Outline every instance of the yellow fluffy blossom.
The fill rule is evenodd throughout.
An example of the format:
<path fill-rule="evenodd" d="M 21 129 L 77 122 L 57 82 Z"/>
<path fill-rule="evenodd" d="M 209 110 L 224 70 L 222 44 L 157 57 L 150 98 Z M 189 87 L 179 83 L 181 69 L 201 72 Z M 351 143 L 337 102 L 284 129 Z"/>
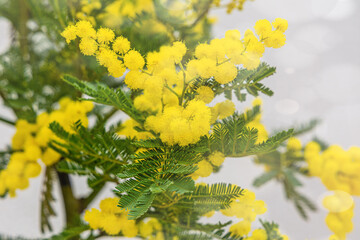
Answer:
<path fill-rule="evenodd" d="M 213 171 L 213 167 L 212 166 L 208 161 L 204 160 L 201 160 L 197 165 L 198 169 L 191 175 L 194 180 L 197 180 L 199 176 L 200 177 L 206 177 L 210 176 Z"/>
<path fill-rule="evenodd" d="M 113 31 L 113 30 L 106 28 L 100 28 L 97 32 L 97 41 L 100 43 L 104 43 L 106 44 L 112 42 L 114 39 L 115 35 Z"/>
<path fill-rule="evenodd" d="M 263 41 L 266 47 L 270 47 L 277 48 L 281 47 L 285 44 L 286 38 L 284 34 L 284 33 L 287 29 L 288 25 L 287 21 L 284 19 L 278 18 L 273 22 L 273 26 L 268 20 L 260 20 L 256 23 L 255 28 L 257 34 L 261 37 L 261 41 Z M 272 30 L 274 26 L 275 30 Z"/>
<path fill-rule="evenodd" d="M 210 87 L 204 86 L 200 86 L 196 91 L 198 95 L 195 98 L 195 99 L 200 100 L 206 103 L 210 103 L 213 99 L 214 97 L 214 93 Z"/>
<path fill-rule="evenodd" d="M 343 191 L 341 191 L 335 190 L 332 195 L 329 195 L 323 198 L 322 205 L 330 212 L 343 212 L 353 207 L 354 201 L 351 195 L 350 194 Z"/>
<path fill-rule="evenodd" d="M 272 32 L 272 26 L 270 22 L 268 20 L 264 19 L 262 20 L 257 21 L 255 27 L 254 27 L 257 34 L 263 39 L 268 37 Z"/>
<path fill-rule="evenodd" d="M 225 34 L 225 38 L 236 40 L 237 40 L 241 39 L 241 35 L 240 31 L 239 31 L 236 29 L 232 30 L 228 30 Z"/>
<path fill-rule="evenodd" d="M 94 55 L 98 49 L 98 45 L 96 41 L 94 39 L 90 38 L 82 38 L 80 42 L 79 47 L 81 51 L 84 55 Z"/>
<path fill-rule="evenodd" d="M 131 70 L 135 70 L 142 69 L 145 63 L 143 58 L 139 52 L 135 50 L 131 50 L 124 56 L 124 60 L 125 66 Z"/>
<path fill-rule="evenodd" d="M 250 236 L 244 239 L 247 240 L 267 240 L 268 238 L 268 234 L 267 236 L 266 230 L 262 229 L 257 229 L 252 232 L 251 236 Z"/>
<path fill-rule="evenodd" d="M 140 222 L 139 225 L 139 232 L 140 236 L 146 238 L 155 235 L 155 237 L 157 233 L 162 230 L 162 226 L 159 221 L 155 218 L 149 218 L 151 219 L 146 219 Z"/>
<path fill-rule="evenodd" d="M 229 230 L 231 234 L 231 235 L 238 236 L 243 236 L 248 234 L 251 230 L 251 222 L 243 220 L 235 224 L 231 225 Z"/>
<path fill-rule="evenodd" d="M 100 65 L 104 66 L 108 68 L 118 61 L 118 58 L 115 52 L 110 49 L 102 47 L 103 48 L 100 48 L 96 56 L 97 59 Z"/>
<path fill-rule="evenodd" d="M 150 138 L 152 135 L 148 132 L 142 132 L 135 130 L 135 127 L 140 127 L 140 124 L 136 122 L 136 121 L 132 119 L 127 119 L 122 126 L 123 128 L 119 131 L 116 133 L 122 136 L 127 136 L 125 137 L 140 139 L 138 140 Z"/>
<path fill-rule="evenodd" d="M 293 151 L 300 151 L 302 147 L 301 142 L 298 138 L 293 137 L 289 139 L 287 145 L 287 149 Z"/>
<path fill-rule="evenodd" d="M 281 30 L 279 31 L 284 32 L 286 31 L 288 27 L 288 23 L 287 20 L 280 18 L 276 18 L 273 22 L 272 24 L 276 30 Z"/>
<path fill-rule="evenodd" d="M 253 107 L 258 106 L 262 106 L 262 99 L 258 97 L 254 99 L 252 103 L 252 105 Z"/>
<path fill-rule="evenodd" d="M 215 166 L 221 166 L 225 159 L 225 157 L 223 153 L 217 151 L 215 152 L 214 152 L 208 156 L 208 160 Z"/>
<path fill-rule="evenodd" d="M 109 198 L 103 199 L 100 203 L 100 210 L 93 208 L 90 210 L 86 210 L 84 217 L 84 220 L 88 222 L 90 227 L 93 229 L 101 229 L 110 235 L 116 235 L 121 232 L 126 237 L 135 237 L 138 233 L 138 227 L 134 220 L 128 220 L 127 217 L 128 213 L 126 211 L 122 210 L 117 206 L 119 198 L 115 197 L 113 198 Z"/>
<path fill-rule="evenodd" d="M 227 62 L 216 66 L 214 76 L 215 80 L 221 84 L 226 84 L 232 81 L 236 78 L 238 70 L 235 65 L 230 62 Z"/>
<path fill-rule="evenodd" d="M 322 182 L 328 190 L 333 190 L 335 194 L 325 197 L 323 200 L 324 207 L 330 211 L 326 218 L 326 223 L 329 228 L 335 234 L 329 239 L 346 239 L 347 234 L 352 231 L 353 227 L 352 221 L 354 205 L 351 195 L 356 196 L 360 196 L 360 179 L 359 175 L 360 167 L 360 160 L 359 156 L 360 151 L 360 147 L 352 147 L 347 151 L 336 145 L 331 146 L 322 152 L 319 144 L 310 141 L 305 148 L 304 155 L 305 159 L 308 164 L 309 174 L 320 178 Z"/>
<path fill-rule="evenodd" d="M 77 28 L 73 25 L 69 25 L 61 34 L 66 40 L 67 43 L 70 43 L 71 41 L 76 39 L 77 37 Z"/>
<path fill-rule="evenodd" d="M 214 107 L 206 107 L 207 103 L 211 102 L 215 95 L 211 88 L 207 87 L 207 81 L 215 81 L 221 84 L 227 84 L 234 80 L 237 76 L 240 65 L 245 68 L 252 69 L 257 67 L 265 50 L 264 41 L 261 36 L 256 36 L 251 30 L 247 30 L 242 39 L 239 30 L 231 30 L 226 33 L 224 38 L 214 39 L 208 43 L 199 44 L 195 50 L 195 57 L 187 62 L 182 62 L 187 50 L 185 43 L 177 41 L 167 46 L 163 46 L 156 52 L 149 52 L 145 58 L 137 51 L 130 48 L 130 42 L 125 38 L 120 36 L 116 38 L 111 30 L 103 28 L 99 29 L 96 36 L 93 35 L 94 29 L 85 21 L 79 21 L 76 25 L 77 36 L 81 38 L 81 51 L 87 55 L 95 55 L 100 65 L 105 66 L 113 77 L 121 77 L 125 72 L 125 67 L 130 70 L 126 74 L 124 81 L 128 87 L 134 90 L 139 90 L 139 94 L 134 98 L 134 105 L 137 110 L 148 113 L 144 126 L 139 126 L 150 132 L 159 134 L 162 141 L 170 145 L 177 144 L 183 146 L 195 143 L 200 140 L 200 137 L 209 134 L 210 127 L 218 118 L 222 119 L 232 115 L 235 111 L 235 104 L 228 100 L 218 104 Z M 255 122 L 252 127 L 256 127 L 259 131 L 259 142 L 267 138 L 267 132 L 259 122 Z M 133 126 L 128 122 L 129 127 L 125 126 L 123 134 L 132 137 L 141 137 L 133 130 Z M 188 99 L 188 92 L 192 89 L 196 90 L 197 94 L 193 100 Z M 79 34 L 80 29 L 86 31 L 86 34 Z M 257 32 L 262 32 L 258 28 L 259 22 L 256 26 Z M 195 82 L 201 82 L 201 84 L 195 86 Z"/>
<path fill-rule="evenodd" d="M 96 32 L 91 23 L 87 21 L 82 20 L 82 21 L 77 22 L 75 26 L 76 28 L 76 35 L 81 38 L 91 37 L 92 38 L 96 38 Z"/>
<path fill-rule="evenodd" d="M 233 102 L 229 100 L 225 100 L 225 101 L 218 103 L 215 106 L 215 108 L 217 108 L 218 117 L 219 119 L 223 119 L 230 116 L 234 114 L 235 110 L 235 106 Z"/>
<path fill-rule="evenodd" d="M 87 126 L 88 122 L 86 114 L 93 109 L 93 104 L 90 102 L 75 102 L 63 97 L 63 99 L 59 101 L 60 109 L 49 113 L 43 113 L 38 115 L 35 123 L 29 123 L 24 120 L 18 120 L 16 124 L 16 131 L 12 139 L 12 143 L 13 149 L 18 151 L 11 155 L 7 168 L 0 172 L 0 195 L 3 195 L 7 190 L 11 196 L 15 196 L 15 191 L 18 189 L 24 189 L 28 187 L 29 183 L 29 178 L 37 177 L 41 171 L 41 167 L 38 161 L 41 160 L 45 165 L 49 166 L 59 161 L 61 155 L 47 146 L 50 140 L 54 139 L 59 140 L 52 131 L 48 128 L 50 123 L 56 121 L 66 130 L 72 132 L 72 125 L 80 119 L 84 126 Z"/>
<path fill-rule="evenodd" d="M 354 214 L 353 209 L 354 211 L 354 205 L 351 196 L 347 195 L 344 192 L 336 191 L 334 195 L 325 197 L 323 201 L 324 206 L 330 211 L 325 220 L 326 223 L 329 228 L 334 234 L 338 239 L 345 240 L 347 234 L 353 230 L 353 226 L 352 219 Z"/>
<path fill-rule="evenodd" d="M 189 102 L 189 104 L 185 108 L 178 106 L 165 107 L 163 112 L 159 113 L 155 116 L 151 116 L 146 119 L 146 124 L 147 128 L 152 130 L 160 134 L 160 138 L 165 142 L 169 144 L 178 144 L 182 146 L 190 144 L 195 143 L 200 140 L 201 136 L 208 134 L 210 127 L 210 123 L 211 113 L 210 108 L 206 106 L 204 102 L 195 100 Z"/>
<path fill-rule="evenodd" d="M 246 190 L 244 194 L 240 196 L 231 203 L 229 208 L 221 210 L 222 214 L 229 217 L 235 216 L 239 219 L 241 219 L 248 222 L 252 222 L 255 220 L 256 216 L 260 214 L 264 214 L 267 210 L 264 201 L 255 199 L 255 195 L 252 191 Z"/>
<path fill-rule="evenodd" d="M 339 190 L 347 192 L 351 195 L 360 196 L 360 178 L 357 173 L 360 171 L 360 162 L 351 152 L 355 150 L 351 150 L 346 151 L 339 146 L 334 145 L 330 147 L 322 152 L 319 151 L 319 147 L 313 143 L 309 143 L 313 146 L 311 147 L 305 147 L 305 159 L 308 164 L 310 175 L 319 177 L 322 181 L 325 186 L 329 190 Z M 360 149 L 354 147 L 350 149 Z"/>
<path fill-rule="evenodd" d="M 125 38 L 121 36 L 119 37 L 117 37 L 113 43 L 112 47 L 114 51 L 120 54 L 124 54 L 128 52 L 130 49 L 130 42 Z"/>

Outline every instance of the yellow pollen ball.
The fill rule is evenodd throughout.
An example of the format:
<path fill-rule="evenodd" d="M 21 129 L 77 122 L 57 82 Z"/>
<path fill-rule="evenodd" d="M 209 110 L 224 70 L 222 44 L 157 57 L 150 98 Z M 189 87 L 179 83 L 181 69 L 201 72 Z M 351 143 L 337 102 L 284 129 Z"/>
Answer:
<path fill-rule="evenodd" d="M 195 99 L 200 100 L 206 103 L 210 103 L 214 98 L 214 93 L 210 87 L 205 86 L 201 86 L 195 91 L 199 94 L 197 95 L 196 95 Z"/>
<path fill-rule="evenodd" d="M 126 69 L 122 61 L 117 59 L 115 59 L 109 64 L 108 69 L 108 71 L 110 75 L 116 78 L 120 77 L 125 73 Z"/>
<path fill-rule="evenodd" d="M 251 230 L 251 223 L 248 221 L 241 221 L 235 224 L 231 225 L 229 230 L 233 236 L 243 236 L 248 234 Z"/>
<path fill-rule="evenodd" d="M 288 21 L 284 19 L 280 18 L 276 18 L 274 22 L 273 20 L 272 26 L 273 25 L 275 29 L 282 31 L 280 32 L 285 32 L 287 30 L 288 26 Z"/>
<path fill-rule="evenodd" d="M 119 199 L 120 198 L 115 197 L 113 198 L 109 198 L 103 199 L 100 203 L 100 207 L 101 211 L 106 213 L 113 214 L 117 212 L 120 212 L 120 208 L 118 207 L 117 206 Z"/>
<path fill-rule="evenodd" d="M 254 240 L 267 240 L 268 238 L 266 231 L 267 230 L 261 229 L 257 229 L 253 231 L 252 234 L 251 239 Z"/>
<path fill-rule="evenodd" d="M 94 38 L 96 37 L 96 32 L 92 25 L 89 21 L 84 20 L 80 20 L 82 21 L 77 22 L 75 26 L 76 26 L 76 34 L 81 38 L 91 37 Z"/>
<path fill-rule="evenodd" d="M 97 43 L 94 39 L 90 38 L 82 38 L 79 45 L 80 51 L 85 55 L 90 56 L 94 55 L 98 48 L 98 44 Z"/>
<path fill-rule="evenodd" d="M 125 38 L 121 36 L 119 37 L 117 37 L 113 43 L 112 47 L 114 51 L 120 54 L 124 54 L 128 52 L 130 49 L 130 42 Z"/>
<path fill-rule="evenodd" d="M 99 210 L 94 208 L 90 209 L 92 210 L 86 210 L 85 214 L 84 215 L 84 220 L 89 223 L 90 227 L 93 229 L 99 229 L 101 226 L 101 214 Z"/>
<path fill-rule="evenodd" d="M 258 20 L 255 25 L 255 30 L 256 34 L 263 38 L 266 38 L 272 31 L 272 26 L 270 22 L 268 20 L 264 19 L 262 20 Z"/>
<path fill-rule="evenodd" d="M 113 66 L 112 65 L 118 58 L 115 52 L 109 49 L 105 48 L 100 48 L 96 56 L 97 59 L 100 65 L 107 67 Z"/>
<path fill-rule="evenodd" d="M 226 31 L 225 35 L 225 39 L 226 38 L 234 40 L 240 40 L 241 36 L 241 34 L 238 30 L 234 29 L 235 30 L 230 30 Z"/>
<path fill-rule="evenodd" d="M 142 69 L 144 66 L 145 62 L 143 58 L 139 52 L 135 50 L 130 50 L 124 57 L 124 62 L 126 67 L 131 70 L 135 70 Z"/>
<path fill-rule="evenodd" d="M 115 36 L 113 30 L 106 28 L 100 28 L 97 32 L 97 41 L 100 43 L 104 43 L 106 44 L 113 41 Z"/>
<path fill-rule="evenodd" d="M 76 39 L 77 35 L 77 29 L 74 25 L 70 25 L 65 28 L 65 29 L 61 34 L 61 36 L 65 38 L 66 42 L 69 44 L 71 41 Z"/>
<path fill-rule="evenodd" d="M 209 155 L 208 159 L 213 165 L 218 166 L 219 166 L 224 162 L 225 158 L 224 154 L 220 152 L 216 151 L 217 152 L 214 152 L 210 155 Z"/>
<path fill-rule="evenodd" d="M 301 142 L 300 140 L 294 137 L 293 137 L 289 139 L 287 145 L 287 149 L 295 151 L 297 151 L 301 150 L 302 147 Z"/>
<path fill-rule="evenodd" d="M 218 117 L 221 119 L 223 119 L 230 116 L 234 114 L 235 110 L 235 104 L 231 101 L 229 100 L 225 100 L 225 101 L 218 103 L 214 106 L 217 108 L 218 113 Z"/>
<path fill-rule="evenodd" d="M 216 71 L 214 75 L 215 80 L 219 83 L 222 84 L 226 84 L 232 81 L 236 78 L 238 71 L 238 70 L 234 64 L 230 62 L 226 62 L 217 66 L 216 67 Z"/>
<path fill-rule="evenodd" d="M 33 178 L 39 176 L 41 172 L 41 168 L 40 164 L 39 164 L 36 162 L 32 163 L 28 163 L 25 167 L 24 176 L 27 178 Z"/>
<path fill-rule="evenodd" d="M 212 166 L 211 165 L 208 161 L 204 160 L 201 161 L 197 164 L 198 168 L 198 170 L 196 170 L 195 174 L 201 177 L 206 177 L 210 176 L 213 170 Z"/>
<path fill-rule="evenodd" d="M 120 232 L 123 228 L 123 224 L 122 219 L 114 215 L 104 214 L 103 213 L 102 220 L 102 226 L 101 226 L 106 233 L 110 235 L 115 235 L 120 233 Z"/>

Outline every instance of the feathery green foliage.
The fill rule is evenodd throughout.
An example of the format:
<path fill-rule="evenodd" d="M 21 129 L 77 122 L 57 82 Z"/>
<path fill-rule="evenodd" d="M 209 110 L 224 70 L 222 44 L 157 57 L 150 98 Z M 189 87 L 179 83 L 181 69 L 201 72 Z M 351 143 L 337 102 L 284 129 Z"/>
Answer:
<path fill-rule="evenodd" d="M 246 113 L 240 114 L 235 114 L 221 121 L 214 125 L 213 132 L 208 139 L 211 151 L 220 151 L 229 157 L 242 157 L 250 155 L 261 154 L 267 153 L 273 151 L 284 141 L 293 135 L 293 130 L 284 131 L 280 132 L 266 140 L 264 143 L 256 144 L 258 136 L 257 129 L 247 127 L 246 124 L 252 121 L 260 111 L 259 106 L 255 106 L 252 110 L 248 110 Z"/>

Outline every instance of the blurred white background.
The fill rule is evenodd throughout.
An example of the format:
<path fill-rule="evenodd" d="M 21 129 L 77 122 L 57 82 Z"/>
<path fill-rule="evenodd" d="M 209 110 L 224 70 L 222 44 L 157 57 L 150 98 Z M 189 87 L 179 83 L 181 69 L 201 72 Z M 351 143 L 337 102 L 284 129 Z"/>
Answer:
<path fill-rule="evenodd" d="M 239 29 L 242 33 L 248 28 L 252 28 L 257 20 L 266 18 L 272 22 L 277 16 L 289 20 L 289 28 L 287 32 L 287 44 L 281 49 L 267 51 L 263 60 L 277 67 L 277 74 L 267 79 L 266 84 L 276 93 L 272 98 L 264 97 L 264 107 L 263 121 L 269 130 L 284 128 L 316 118 L 322 119 L 322 124 L 309 135 L 302 138 L 305 142 L 315 135 L 331 144 L 338 144 L 346 149 L 353 145 L 360 146 L 360 96 L 359 92 L 360 86 L 360 18 L 358 14 L 360 7 L 360 2 L 356 0 L 256 0 L 252 2 L 247 2 L 243 12 L 234 11 L 231 15 L 227 15 L 223 9 L 211 12 L 219 19 L 214 29 L 214 37 L 223 37 L 227 29 Z M 319 207 L 318 211 L 310 216 L 309 221 L 304 221 L 298 214 L 292 204 L 286 201 L 281 185 L 270 183 L 259 189 L 255 189 L 251 184 L 254 178 L 263 172 L 262 168 L 253 164 L 250 158 L 227 159 L 221 172 L 208 177 L 205 182 L 230 182 L 255 191 L 257 198 L 266 201 L 269 210 L 259 218 L 273 220 L 280 224 L 280 229 L 294 240 L 326 240 L 331 234 L 324 222 L 327 213 Z M 31 185 L 27 190 L 18 192 L 18 198 L 0 199 L 0 233 L 11 236 L 20 235 L 28 237 L 41 237 L 39 221 L 40 205 L 40 187 L 41 177 L 31 180 Z M 304 185 L 301 190 L 319 205 L 321 197 L 326 191 L 319 179 L 303 179 Z M 356 198 L 355 203 L 354 231 L 347 237 L 351 240 L 360 240 L 360 199 Z M 0 18 L 0 54 L 8 47 L 10 35 L 8 23 Z M 10 142 L 14 130 L 0 122 L 0 149 Z M 74 178 L 78 197 L 88 192 L 84 179 Z M 63 226 L 63 217 L 61 213 L 52 223 L 56 231 L 60 231 Z M 110 187 L 93 203 L 95 208 L 103 197 L 111 195 Z M 11 115 L 8 111 L 0 107 L 1 115 Z M 249 102 L 237 105 L 239 110 L 250 104 Z M 216 214 L 215 220 L 225 220 L 220 214 Z M 55 208 L 59 209 L 63 207 L 59 202 Z M 56 198 L 61 199 L 57 190 Z M 259 225 L 255 222 L 254 227 Z"/>

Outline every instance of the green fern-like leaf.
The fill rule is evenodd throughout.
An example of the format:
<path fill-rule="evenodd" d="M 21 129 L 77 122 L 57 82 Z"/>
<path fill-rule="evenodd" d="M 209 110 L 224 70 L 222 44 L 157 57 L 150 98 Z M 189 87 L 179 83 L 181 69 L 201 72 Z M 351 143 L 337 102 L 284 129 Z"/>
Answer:
<path fill-rule="evenodd" d="M 241 196 L 244 190 L 236 185 L 221 183 L 218 183 L 210 185 L 198 185 L 192 193 L 185 194 L 183 199 L 178 202 L 178 207 L 189 208 L 194 208 L 195 211 L 204 212 L 215 210 L 223 209 L 227 208 L 232 201 L 237 197 Z"/>
<path fill-rule="evenodd" d="M 64 81 L 83 93 L 93 98 L 89 99 L 90 100 L 99 103 L 112 106 L 124 112 L 132 118 L 140 121 L 143 120 L 141 115 L 136 109 L 133 105 L 129 95 L 124 92 L 120 89 L 114 90 L 103 84 L 99 83 L 91 83 L 80 80 L 72 76 L 66 75 L 63 78 Z"/>
<path fill-rule="evenodd" d="M 87 225 L 82 225 L 75 227 L 67 228 L 62 232 L 49 238 L 48 240 L 64 240 L 81 239 L 80 234 L 90 229 L 91 228 Z"/>

